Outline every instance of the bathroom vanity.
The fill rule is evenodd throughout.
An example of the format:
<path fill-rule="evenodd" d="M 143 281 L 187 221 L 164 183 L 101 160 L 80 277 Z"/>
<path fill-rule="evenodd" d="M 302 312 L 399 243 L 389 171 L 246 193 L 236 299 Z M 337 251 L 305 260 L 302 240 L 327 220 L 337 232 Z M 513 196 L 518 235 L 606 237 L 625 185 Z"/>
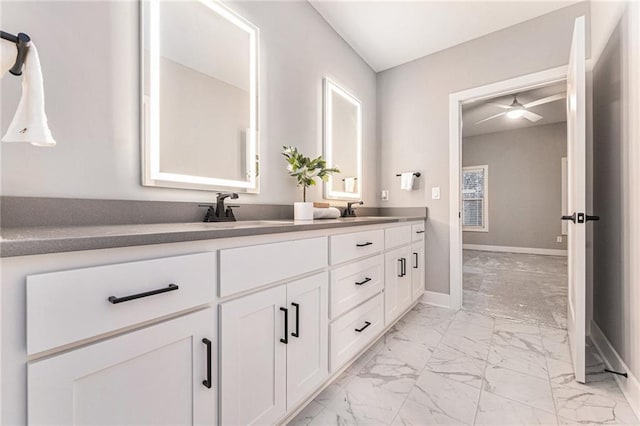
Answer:
<path fill-rule="evenodd" d="M 286 422 L 375 342 L 416 303 L 424 291 L 425 217 L 405 218 L 363 218 L 325 221 L 302 225 L 291 222 L 256 221 L 221 224 L 179 224 L 3 230 L 2 251 L 2 424 L 276 424 Z"/>

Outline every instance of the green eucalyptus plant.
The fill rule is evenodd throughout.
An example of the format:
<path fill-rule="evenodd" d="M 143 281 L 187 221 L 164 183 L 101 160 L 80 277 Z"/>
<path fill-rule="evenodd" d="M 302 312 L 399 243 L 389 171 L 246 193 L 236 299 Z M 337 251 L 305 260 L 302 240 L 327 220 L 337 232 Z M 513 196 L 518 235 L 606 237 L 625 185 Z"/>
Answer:
<path fill-rule="evenodd" d="M 283 155 L 288 163 L 287 168 L 289 174 L 297 179 L 297 185 L 303 187 L 303 201 L 306 202 L 306 191 L 307 187 L 316 185 L 315 178 L 317 177 L 326 182 L 328 180 L 331 173 L 340 173 L 339 169 L 335 168 L 328 168 L 325 160 L 320 156 L 314 159 L 312 159 L 301 154 L 296 147 L 291 147 L 283 146 Z"/>

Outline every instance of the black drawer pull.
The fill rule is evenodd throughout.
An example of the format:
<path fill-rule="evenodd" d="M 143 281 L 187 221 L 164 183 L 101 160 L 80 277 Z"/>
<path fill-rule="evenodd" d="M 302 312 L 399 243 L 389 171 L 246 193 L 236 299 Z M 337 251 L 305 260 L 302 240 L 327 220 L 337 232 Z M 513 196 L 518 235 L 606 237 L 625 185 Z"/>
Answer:
<path fill-rule="evenodd" d="M 365 330 L 365 329 L 371 325 L 371 322 L 365 321 L 365 325 L 359 329 L 356 328 L 355 331 L 360 333 L 361 332 Z"/>
<path fill-rule="evenodd" d="M 417 233 L 415 234 L 421 234 L 426 232 L 424 230 L 420 230 L 415 232 Z"/>
<path fill-rule="evenodd" d="M 368 277 L 366 277 L 363 281 L 354 283 L 359 286 L 362 285 L 363 285 L 371 281 L 372 279 Z"/>
<path fill-rule="evenodd" d="M 400 266 L 399 274 L 396 276 L 400 277 L 403 277 L 403 262 L 402 258 L 398 258 L 397 261 L 399 262 Z"/>
<path fill-rule="evenodd" d="M 281 307 L 279 310 L 284 312 L 284 338 L 281 338 L 280 341 L 281 342 L 285 344 L 288 344 L 288 309 L 286 308 Z"/>
<path fill-rule="evenodd" d="M 364 243 L 359 243 L 355 245 L 358 247 L 364 247 L 368 246 L 373 245 L 373 242 L 368 242 Z"/>
<path fill-rule="evenodd" d="M 296 331 L 291 333 L 292 336 L 298 338 L 301 336 L 299 335 L 300 329 L 300 321 L 299 319 L 300 307 L 298 303 L 292 303 L 290 304 L 296 308 Z"/>
<path fill-rule="evenodd" d="M 415 262 L 413 268 L 415 269 L 419 269 L 418 262 L 419 257 L 417 252 L 413 252 Z"/>
<path fill-rule="evenodd" d="M 207 379 L 202 382 L 205 387 L 211 389 L 212 385 L 212 343 L 208 338 L 203 338 L 202 341 L 206 346 L 207 350 L 206 359 L 207 357 Z"/>
<path fill-rule="evenodd" d="M 175 284 L 169 284 L 168 287 L 160 289 L 150 291 L 122 297 L 111 296 L 107 299 L 110 303 L 115 304 L 121 303 L 137 299 L 155 295 L 172 291 L 179 289 L 179 286 Z"/>

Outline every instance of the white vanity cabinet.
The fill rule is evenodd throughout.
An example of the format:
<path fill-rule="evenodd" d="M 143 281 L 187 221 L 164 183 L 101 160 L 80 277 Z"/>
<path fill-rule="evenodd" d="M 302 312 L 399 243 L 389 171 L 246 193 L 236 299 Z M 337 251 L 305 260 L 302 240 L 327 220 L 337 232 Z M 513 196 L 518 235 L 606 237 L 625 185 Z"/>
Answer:
<path fill-rule="evenodd" d="M 214 424 L 216 419 L 215 374 L 216 359 L 213 347 L 215 314 L 211 307 L 203 310 L 155 325 L 28 364 L 28 423 L 34 425 L 175 425 Z"/>
<path fill-rule="evenodd" d="M 411 270 L 412 292 L 412 300 L 417 300 L 425 291 L 425 279 L 426 275 L 425 264 L 425 249 L 424 242 L 420 241 L 412 244 L 411 249 Z"/>
<path fill-rule="evenodd" d="M 412 256 L 411 248 L 408 245 L 391 251 L 385 254 L 385 325 L 388 325 L 396 320 L 411 304 L 413 300 L 412 287 L 412 278 L 411 267 L 409 263 Z"/>
<path fill-rule="evenodd" d="M 275 424 L 287 411 L 306 398 L 328 377 L 328 327 L 328 278 L 325 272 L 220 304 L 220 378 L 221 425 Z"/>

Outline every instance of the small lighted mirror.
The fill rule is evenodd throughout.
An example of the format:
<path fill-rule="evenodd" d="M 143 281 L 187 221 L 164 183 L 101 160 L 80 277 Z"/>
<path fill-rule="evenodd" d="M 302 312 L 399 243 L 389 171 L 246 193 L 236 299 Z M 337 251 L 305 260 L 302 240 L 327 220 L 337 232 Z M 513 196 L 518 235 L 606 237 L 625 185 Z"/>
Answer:
<path fill-rule="evenodd" d="M 325 199 L 361 199 L 362 190 L 362 156 L 361 152 L 362 124 L 361 102 L 346 90 L 328 78 L 324 79 L 324 156 L 329 166 L 338 168 L 340 172 L 331 175 L 328 181 L 324 185 Z"/>
<path fill-rule="evenodd" d="M 144 0 L 142 4 L 142 99 L 143 185 L 210 190 L 226 190 L 257 192 L 259 187 L 258 163 L 258 31 L 256 27 L 221 3 L 213 0 L 178 1 Z"/>

